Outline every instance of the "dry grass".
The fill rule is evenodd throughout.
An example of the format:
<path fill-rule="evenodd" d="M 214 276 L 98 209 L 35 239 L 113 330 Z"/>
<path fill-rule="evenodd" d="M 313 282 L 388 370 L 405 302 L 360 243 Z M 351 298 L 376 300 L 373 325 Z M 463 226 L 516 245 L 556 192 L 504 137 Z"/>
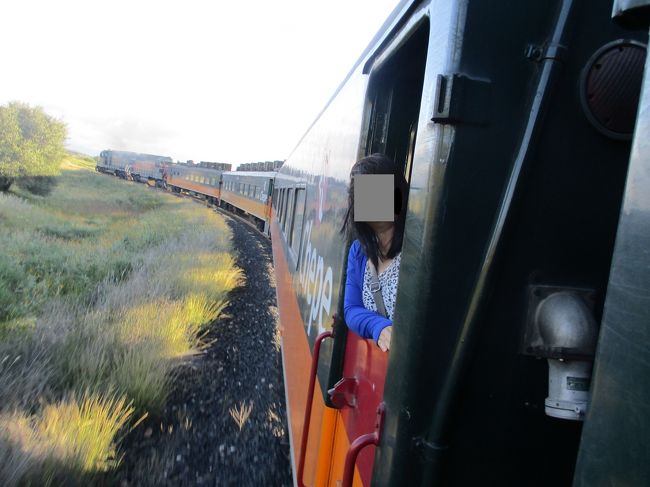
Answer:
<path fill-rule="evenodd" d="M 3 413 L 0 417 L 0 476 L 3 480 L 3 485 L 15 485 L 21 482 L 51 485 L 69 481 L 69 472 L 73 472 L 86 480 L 115 466 L 119 459 L 115 445 L 115 437 L 125 426 L 135 411 L 127 402 L 126 398 L 102 397 L 85 395 L 79 400 L 73 399 L 45 406 L 38 415 L 30 416 L 22 412 Z"/>
<path fill-rule="evenodd" d="M 48 198 L 19 193 L 0 196 L 0 432 L 0 484 L 34 483 L 65 483 L 112 468 L 119 459 L 115 452 L 120 432 L 136 411 L 138 415 L 159 411 L 168 395 L 178 358 L 201 351 L 204 326 L 219 317 L 226 303 L 227 293 L 240 283 L 240 273 L 230 255 L 230 232 L 221 217 L 192 203 L 140 186 L 89 172 L 86 161 L 70 158 L 64 163 L 62 181 Z"/>
<path fill-rule="evenodd" d="M 237 406 L 229 408 L 229 412 L 231 416 L 241 431 L 250 416 L 253 407 L 252 403 L 246 404 L 243 402 Z"/>

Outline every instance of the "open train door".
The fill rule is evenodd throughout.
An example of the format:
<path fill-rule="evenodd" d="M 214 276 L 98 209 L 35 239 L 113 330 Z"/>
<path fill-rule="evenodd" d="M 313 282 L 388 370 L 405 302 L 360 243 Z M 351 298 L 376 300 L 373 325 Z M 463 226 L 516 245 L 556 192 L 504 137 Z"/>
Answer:
<path fill-rule="evenodd" d="M 330 419 L 325 421 L 331 429 L 330 439 L 331 445 L 321 443 L 320 451 L 329 451 L 329 458 L 320 457 L 314 485 L 370 485 L 377 440 L 382 416 L 382 401 L 388 357 L 372 340 L 361 338 L 347 329 L 344 321 L 339 319 L 334 332 L 333 358 L 330 376 L 329 402 L 325 411 Z M 365 105 L 364 126 L 358 158 L 377 152 L 386 154 L 401 166 L 408 182 L 415 148 L 418 122 L 427 116 L 420 113 L 429 35 L 429 20 L 424 9 L 406 13 L 396 28 L 368 59 L 363 71 L 369 78 Z M 326 443 L 328 434 L 321 436 Z M 340 308 L 339 317 L 344 316 Z"/>

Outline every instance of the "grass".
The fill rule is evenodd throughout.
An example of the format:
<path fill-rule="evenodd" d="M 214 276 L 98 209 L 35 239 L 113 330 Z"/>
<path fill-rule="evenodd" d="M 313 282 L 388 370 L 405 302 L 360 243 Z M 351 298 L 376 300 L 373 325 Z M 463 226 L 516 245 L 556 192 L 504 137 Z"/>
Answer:
<path fill-rule="evenodd" d="M 132 426 L 133 418 L 160 411 L 169 393 L 178 359 L 202 351 L 205 325 L 216 319 L 225 306 L 227 293 L 239 284 L 240 274 L 230 254 L 230 231 L 221 217 L 194 203 L 138 185 L 95 173 L 93 161 L 72 155 L 63 162 L 61 179 L 50 196 L 34 196 L 19 189 L 0 196 L 0 432 L 0 485 L 70 483 L 79 478 L 90 479 L 99 472 L 110 471 L 120 459 L 117 450 L 121 433 Z"/>
<path fill-rule="evenodd" d="M 92 480 L 95 473 L 105 471 L 115 466 L 119 460 L 115 445 L 115 437 L 132 416 L 134 409 L 128 403 L 125 397 L 117 398 L 93 396 L 84 396 L 79 400 L 73 399 L 45 406 L 39 414 L 31 416 L 21 412 L 7 413 L 0 416 L 0 453 L 3 457 L 0 466 L 0 474 L 8 484 L 20 482 L 53 485 L 72 482 L 82 484 Z"/>

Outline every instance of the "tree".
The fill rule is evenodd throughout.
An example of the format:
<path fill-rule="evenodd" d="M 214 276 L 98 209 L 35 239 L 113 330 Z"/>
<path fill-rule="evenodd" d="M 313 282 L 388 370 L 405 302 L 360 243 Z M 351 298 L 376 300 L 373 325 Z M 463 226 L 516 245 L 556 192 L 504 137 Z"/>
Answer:
<path fill-rule="evenodd" d="M 17 178 L 49 177 L 58 175 L 61 161 L 65 155 L 64 143 L 66 138 L 66 127 L 64 123 L 46 114 L 41 107 L 32 107 L 26 104 L 18 102 L 11 102 L 4 106 L 0 106 L 0 191 L 7 191 Z"/>

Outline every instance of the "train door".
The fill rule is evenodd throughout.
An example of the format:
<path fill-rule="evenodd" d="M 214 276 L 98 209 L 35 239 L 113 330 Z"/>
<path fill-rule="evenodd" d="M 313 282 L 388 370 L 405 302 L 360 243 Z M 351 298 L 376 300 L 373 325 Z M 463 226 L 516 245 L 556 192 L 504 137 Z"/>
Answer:
<path fill-rule="evenodd" d="M 361 137 L 360 156 L 378 152 L 385 153 L 402 166 L 408 181 L 416 141 L 415 136 L 419 119 L 429 35 L 429 20 L 424 14 L 415 15 L 392 39 L 388 44 L 384 44 L 369 60 L 364 68 L 369 77 L 365 111 L 365 132 Z M 376 415 L 382 401 L 388 355 L 380 350 L 372 340 L 363 339 L 348 330 L 344 323 L 340 325 L 341 333 L 336 333 L 334 347 L 334 361 L 338 355 L 339 364 L 333 364 L 330 382 L 330 407 L 338 410 L 333 431 L 329 469 L 317 476 L 316 485 L 340 486 L 344 476 L 346 457 L 352 458 L 351 450 L 359 446 L 359 438 L 367 438 L 375 429 Z M 354 470 L 354 485 L 370 485 L 374 456 L 374 446 L 368 446 L 359 451 Z"/>

